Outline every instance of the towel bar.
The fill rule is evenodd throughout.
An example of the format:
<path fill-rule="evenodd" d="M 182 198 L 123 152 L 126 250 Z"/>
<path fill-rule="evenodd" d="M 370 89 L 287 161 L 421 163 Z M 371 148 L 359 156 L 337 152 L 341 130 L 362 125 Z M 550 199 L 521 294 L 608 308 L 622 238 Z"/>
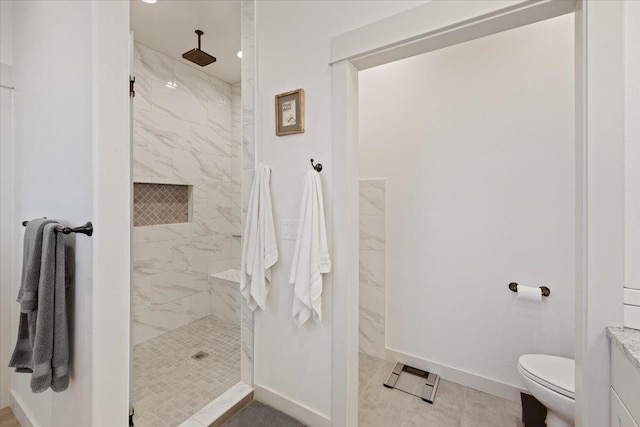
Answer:
<path fill-rule="evenodd" d="M 87 223 L 81 226 L 73 228 L 68 227 L 64 227 L 59 230 L 64 234 L 78 233 L 87 235 L 88 236 L 92 236 L 93 232 L 93 226 L 91 222 L 87 222 Z M 22 225 L 26 227 L 29 221 L 22 221 Z"/>
<path fill-rule="evenodd" d="M 550 295 L 550 290 L 548 287 L 544 286 L 540 286 L 542 296 L 547 297 Z M 518 283 L 514 282 L 513 282 L 508 285 L 509 289 L 513 292 L 518 292 L 517 287 L 518 289 Z"/>

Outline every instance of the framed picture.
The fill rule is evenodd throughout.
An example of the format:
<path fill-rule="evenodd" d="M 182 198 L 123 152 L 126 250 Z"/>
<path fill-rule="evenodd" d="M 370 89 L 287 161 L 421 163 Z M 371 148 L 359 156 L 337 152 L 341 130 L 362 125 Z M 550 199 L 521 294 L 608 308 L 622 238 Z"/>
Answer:
<path fill-rule="evenodd" d="M 282 93 L 275 96 L 275 107 L 276 113 L 275 117 L 276 123 L 276 135 L 281 136 L 305 132 L 304 123 L 304 89 L 299 89 L 293 91 Z"/>

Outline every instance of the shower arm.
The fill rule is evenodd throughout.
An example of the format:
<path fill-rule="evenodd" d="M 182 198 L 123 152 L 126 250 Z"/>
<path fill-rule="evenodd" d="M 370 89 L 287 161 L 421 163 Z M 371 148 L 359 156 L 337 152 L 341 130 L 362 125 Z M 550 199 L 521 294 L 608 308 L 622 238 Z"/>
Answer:
<path fill-rule="evenodd" d="M 198 39 L 198 50 L 202 50 L 201 47 L 201 36 L 204 34 L 203 31 L 199 30 L 195 30 L 196 35 L 197 33 Z"/>

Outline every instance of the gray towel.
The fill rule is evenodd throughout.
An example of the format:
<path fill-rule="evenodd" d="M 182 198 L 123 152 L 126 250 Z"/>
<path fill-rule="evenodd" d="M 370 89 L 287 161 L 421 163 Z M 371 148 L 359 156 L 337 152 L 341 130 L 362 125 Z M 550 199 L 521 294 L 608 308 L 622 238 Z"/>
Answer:
<path fill-rule="evenodd" d="M 21 313 L 29 313 L 35 310 L 37 306 L 38 296 L 37 294 L 39 285 L 41 262 L 43 233 L 45 225 L 56 222 L 45 218 L 39 218 L 29 221 L 26 227 L 24 236 L 23 253 L 23 263 L 21 284 L 17 300 L 21 306 Z"/>
<path fill-rule="evenodd" d="M 10 366 L 15 366 L 18 372 L 32 372 L 31 385 L 32 392 L 42 392 L 51 387 L 53 391 L 63 391 L 68 387 L 69 375 L 68 376 L 69 349 L 66 301 L 65 258 L 64 235 L 55 231 L 60 225 L 52 222 L 45 225 L 43 233 L 40 270 L 37 292 L 37 305 L 36 310 L 26 314 L 26 328 L 23 327 L 23 316 L 21 318 L 18 342 Z M 30 356 L 29 360 L 23 359 Z"/>
<path fill-rule="evenodd" d="M 70 351 L 69 334 L 67 318 L 67 293 L 68 283 L 66 279 L 66 270 L 65 241 L 63 232 L 54 233 L 56 238 L 55 245 L 55 258 L 56 260 L 55 269 L 54 317 L 53 342 L 51 350 L 51 362 L 52 372 L 51 389 L 55 392 L 60 392 L 68 389 L 69 379 L 69 363 Z"/>
<path fill-rule="evenodd" d="M 32 354 L 37 312 L 38 292 L 42 254 L 42 244 L 44 225 L 55 222 L 44 218 L 37 218 L 28 222 L 24 233 L 23 256 L 23 262 L 21 284 L 17 300 L 21 306 L 17 342 L 9 366 L 16 368 L 16 372 L 32 373 L 33 359 Z"/>

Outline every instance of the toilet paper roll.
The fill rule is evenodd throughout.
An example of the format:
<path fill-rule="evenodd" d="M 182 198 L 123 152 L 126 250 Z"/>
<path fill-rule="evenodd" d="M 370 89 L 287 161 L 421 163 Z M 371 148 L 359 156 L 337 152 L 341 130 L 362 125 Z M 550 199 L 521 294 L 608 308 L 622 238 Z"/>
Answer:
<path fill-rule="evenodd" d="M 517 295 L 518 299 L 537 302 L 541 302 L 542 298 L 542 294 L 541 289 L 537 287 L 518 285 L 517 291 Z"/>

